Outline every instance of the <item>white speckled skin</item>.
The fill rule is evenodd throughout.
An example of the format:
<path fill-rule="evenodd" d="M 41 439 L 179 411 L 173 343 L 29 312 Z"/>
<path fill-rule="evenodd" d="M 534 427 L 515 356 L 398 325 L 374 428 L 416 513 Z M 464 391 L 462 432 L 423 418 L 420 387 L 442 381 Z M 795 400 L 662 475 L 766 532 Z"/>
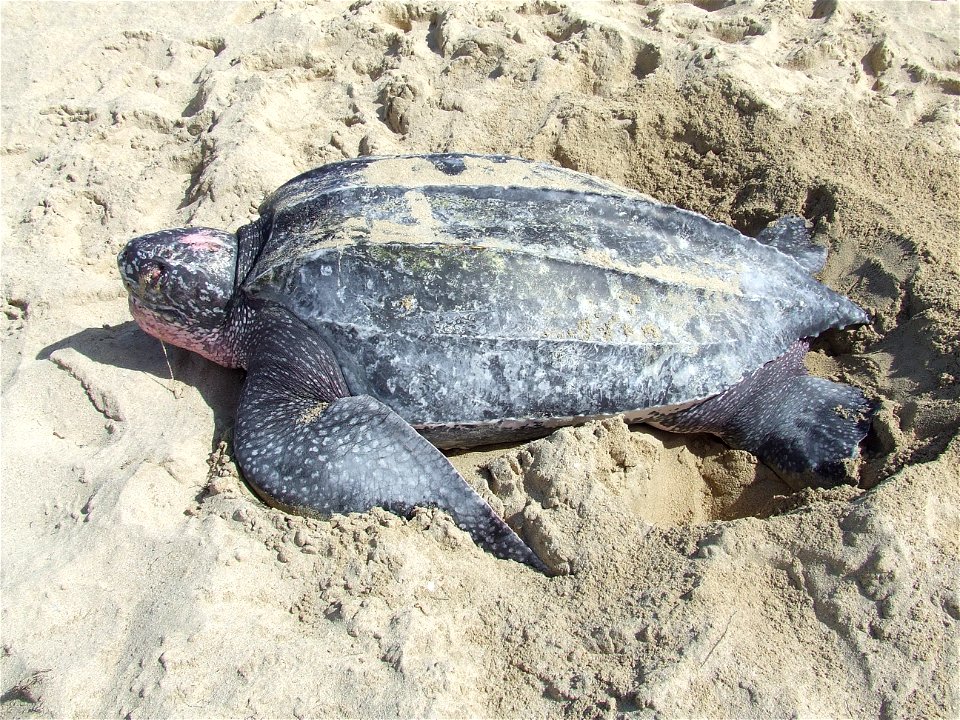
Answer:
<path fill-rule="evenodd" d="M 413 427 L 444 448 L 502 441 L 589 418 L 618 414 L 673 430 L 713 432 L 786 472 L 831 472 L 854 453 L 867 428 L 870 409 L 859 390 L 805 376 L 801 338 L 868 319 L 861 309 L 811 278 L 826 256 L 810 239 L 801 218 L 786 218 L 754 240 L 715 222 L 589 176 L 514 158 L 446 154 L 346 161 L 305 173 L 282 186 L 260 207 L 260 219 L 232 235 L 202 228 L 159 232 L 132 240 L 118 258 L 135 318 L 146 331 L 227 365 L 247 368 L 235 434 L 236 455 L 247 478 L 262 495 L 284 508 L 318 514 L 364 510 L 377 504 L 405 512 L 415 505 L 440 506 L 490 552 L 544 569 L 539 560 Z"/>

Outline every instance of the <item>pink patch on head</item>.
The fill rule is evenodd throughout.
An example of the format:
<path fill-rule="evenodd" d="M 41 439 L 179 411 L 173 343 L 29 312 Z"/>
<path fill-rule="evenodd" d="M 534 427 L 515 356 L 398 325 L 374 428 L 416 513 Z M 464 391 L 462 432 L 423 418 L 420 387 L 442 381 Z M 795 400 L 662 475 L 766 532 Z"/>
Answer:
<path fill-rule="evenodd" d="M 224 241 L 212 233 L 204 230 L 199 230 L 181 238 L 180 242 L 193 248 L 212 251 L 223 249 L 227 246 Z"/>

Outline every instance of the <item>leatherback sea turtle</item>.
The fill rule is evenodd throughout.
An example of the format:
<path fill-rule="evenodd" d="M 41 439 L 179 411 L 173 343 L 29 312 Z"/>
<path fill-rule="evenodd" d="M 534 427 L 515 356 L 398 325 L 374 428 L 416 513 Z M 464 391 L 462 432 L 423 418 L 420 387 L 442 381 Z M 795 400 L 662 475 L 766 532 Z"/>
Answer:
<path fill-rule="evenodd" d="M 286 182 L 261 205 L 259 218 L 233 234 L 214 229 L 186 228 L 153 233 L 131 240 L 117 258 L 134 318 L 146 332 L 227 366 L 246 368 L 234 436 L 235 455 L 247 480 L 269 503 L 305 514 L 364 511 L 379 505 L 404 514 L 416 506 L 438 506 L 494 555 L 545 567 L 435 448 L 466 447 L 543 434 L 546 429 L 617 414 L 669 430 L 711 432 L 785 473 L 812 472 L 831 477 L 854 454 L 869 425 L 870 404 L 852 387 L 809 376 L 804 369 L 805 339 L 835 328 L 869 321 L 863 310 L 812 278 L 827 254 L 811 242 L 802 217 L 786 217 L 752 239 L 727 226 L 594 177 L 540 163 L 502 156 L 438 154 L 349 160 L 320 167 Z"/>

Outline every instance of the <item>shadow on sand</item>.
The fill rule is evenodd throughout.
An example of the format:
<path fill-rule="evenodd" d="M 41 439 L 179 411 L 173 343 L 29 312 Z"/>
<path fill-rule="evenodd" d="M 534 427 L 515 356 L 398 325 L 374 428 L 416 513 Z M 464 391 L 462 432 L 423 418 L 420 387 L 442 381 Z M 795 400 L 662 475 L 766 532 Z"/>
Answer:
<path fill-rule="evenodd" d="M 214 450 L 224 432 L 233 425 L 236 412 L 243 371 L 221 367 L 189 351 L 167 344 L 165 357 L 163 344 L 147 335 L 131 320 L 118 325 L 85 329 L 43 348 L 37 355 L 37 360 L 49 360 L 57 350 L 69 348 L 97 363 L 140 372 L 153 376 L 159 382 L 172 388 L 171 372 L 176 381 L 195 388 L 214 413 L 215 423 L 212 445 Z"/>

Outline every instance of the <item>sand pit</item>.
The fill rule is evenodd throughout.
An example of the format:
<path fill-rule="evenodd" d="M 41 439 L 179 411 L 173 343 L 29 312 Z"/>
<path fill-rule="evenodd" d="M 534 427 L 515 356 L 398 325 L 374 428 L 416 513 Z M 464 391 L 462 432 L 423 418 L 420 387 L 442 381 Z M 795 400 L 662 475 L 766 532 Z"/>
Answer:
<path fill-rule="evenodd" d="M 2 332 L 2 638 L 0 712 L 4 717 L 585 717 L 957 717 L 960 520 L 960 59 L 957 2 L 845 2 L 458 3 L 362 1 L 351 3 L 7 3 L 2 6 L 3 327 Z M 753 233 L 784 213 L 804 214 L 830 252 L 821 280 L 871 312 L 873 325 L 820 337 L 807 359 L 814 373 L 860 386 L 881 406 L 852 486 L 795 492 L 755 459 L 704 436 L 682 437 L 608 420 L 522 445 L 456 455 L 454 462 L 499 511 L 517 512 L 531 487 L 548 500 L 530 512 L 536 537 L 571 573 L 551 579 L 483 552 L 441 512 L 421 511 L 408 521 L 381 510 L 322 521 L 283 514 L 260 503 L 239 477 L 228 450 L 241 374 L 147 337 L 131 322 L 114 258 L 128 238 L 185 223 L 234 229 L 252 219 L 263 196 L 300 171 L 354 155 L 446 151 L 507 153 L 585 171 Z"/>

